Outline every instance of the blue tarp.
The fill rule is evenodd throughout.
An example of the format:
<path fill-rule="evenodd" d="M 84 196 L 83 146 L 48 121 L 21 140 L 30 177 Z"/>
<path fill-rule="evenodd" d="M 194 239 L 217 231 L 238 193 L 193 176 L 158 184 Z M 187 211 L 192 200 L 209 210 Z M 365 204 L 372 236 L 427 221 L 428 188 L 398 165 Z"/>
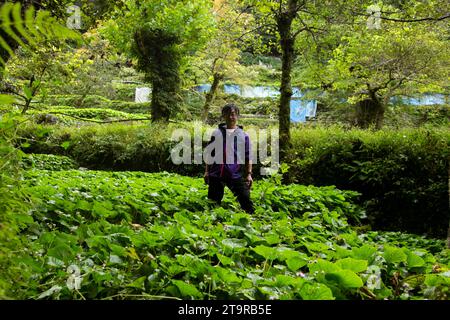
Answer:
<path fill-rule="evenodd" d="M 279 89 L 277 88 L 266 86 L 245 86 L 225 84 L 224 87 L 224 93 L 229 94 L 236 94 L 242 96 L 242 97 L 257 98 L 275 97 L 279 95 Z M 301 98 L 303 95 L 298 88 L 293 88 L 293 93 L 292 98 Z"/>
<path fill-rule="evenodd" d="M 291 100 L 290 109 L 290 116 L 291 122 L 306 122 L 307 118 L 316 117 L 317 103 L 315 100 L 307 100 L 293 99 Z"/>
<path fill-rule="evenodd" d="M 224 92 L 227 94 L 234 94 L 241 95 L 241 87 L 238 85 L 224 85 Z"/>
<path fill-rule="evenodd" d="M 279 90 L 270 87 L 258 86 L 252 87 L 254 86 L 243 86 L 241 91 L 241 95 L 244 97 L 248 97 L 250 98 L 255 97 L 264 98 L 271 97 L 275 97 L 279 95 Z"/>
<path fill-rule="evenodd" d="M 201 93 L 205 93 L 209 92 L 209 91 L 211 87 L 211 85 L 209 84 L 201 84 L 203 85 L 199 85 L 195 86 L 195 90 Z"/>
<path fill-rule="evenodd" d="M 398 103 L 408 105 L 428 105 L 445 104 L 445 96 L 441 94 L 437 94 L 433 95 L 429 94 L 426 94 L 420 97 L 414 97 L 396 96 L 391 98 L 390 101 L 393 103 Z"/>
<path fill-rule="evenodd" d="M 317 106 L 317 101 L 313 100 L 300 100 L 305 95 L 296 87 L 294 87 L 292 96 L 290 117 L 292 122 L 305 122 L 307 117 L 311 118 L 316 116 Z M 265 86 L 245 86 L 226 84 L 223 91 L 227 94 L 236 94 L 245 97 L 256 98 L 275 97 L 279 95 L 279 90 L 276 88 Z M 446 99 L 444 95 L 440 94 L 426 94 L 417 98 L 403 97 L 405 96 L 397 96 L 390 99 L 391 103 L 400 103 L 408 105 L 426 105 L 445 104 Z M 209 91 L 212 86 L 208 84 L 204 84 L 194 87 L 199 92 L 205 93 Z"/>

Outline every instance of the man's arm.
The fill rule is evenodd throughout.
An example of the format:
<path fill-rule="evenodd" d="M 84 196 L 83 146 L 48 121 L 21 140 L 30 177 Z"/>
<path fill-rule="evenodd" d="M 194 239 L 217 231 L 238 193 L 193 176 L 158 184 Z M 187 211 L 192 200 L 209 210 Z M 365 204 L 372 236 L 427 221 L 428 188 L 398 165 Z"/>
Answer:
<path fill-rule="evenodd" d="M 252 174 L 252 161 L 249 159 L 250 160 L 246 161 L 245 166 L 245 176 L 247 176 Z"/>
<path fill-rule="evenodd" d="M 252 176 L 252 161 L 249 159 L 245 164 L 245 175 L 244 180 L 247 184 L 249 188 L 250 189 L 252 185 L 253 181 Z"/>
<path fill-rule="evenodd" d="M 207 184 L 209 184 L 209 165 L 208 165 L 205 160 L 205 165 L 204 182 Z M 207 146 L 208 146 L 215 141 L 215 132 L 213 132 L 211 136 L 210 140 L 207 144 Z"/>
<path fill-rule="evenodd" d="M 248 136 L 246 136 L 245 153 L 245 173 L 244 180 L 247 184 L 250 189 L 251 187 L 253 182 L 252 175 L 252 167 L 251 148 L 251 144 L 250 140 Z"/>
<path fill-rule="evenodd" d="M 204 181 L 207 184 L 209 184 L 209 175 L 208 168 L 208 164 L 205 165 Z"/>

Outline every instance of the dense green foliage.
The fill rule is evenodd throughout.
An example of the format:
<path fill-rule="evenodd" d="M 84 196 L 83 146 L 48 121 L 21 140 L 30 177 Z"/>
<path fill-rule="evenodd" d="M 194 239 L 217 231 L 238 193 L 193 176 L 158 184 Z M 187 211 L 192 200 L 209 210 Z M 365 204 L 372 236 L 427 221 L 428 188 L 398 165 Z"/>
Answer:
<path fill-rule="evenodd" d="M 181 83 L 181 75 L 187 67 L 187 62 L 194 53 L 204 45 L 209 35 L 214 32 L 213 26 L 214 24 L 210 10 L 212 5 L 211 1 L 198 0 L 194 1 L 190 0 L 180 1 L 166 0 L 158 2 L 150 1 L 135 1 L 131 0 L 127 2 L 126 10 L 119 10 L 115 13 L 115 17 L 106 23 L 102 31 L 113 43 L 127 54 L 137 59 L 137 69 L 144 73 L 146 81 L 151 83 L 152 88 L 151 111 L 152 121 L 168 121 L 175 112 L 179 111 Z"/>
<path fill-rule="evenodd" d="M 52 108 L 44 111 L 40 111 L 30 112 L 30 114 L 35 115 L 38 121 L 44 116 L 48 114 L 54 115 L 57 119 L 60 116 L 67 117 L 64 119 L 71 118 L 81 120 L 85 119 L 86 121 L 105 120 L 105 121 L 110 120 L 125 120 L 142 119 L 140 120 L 150 119 L 149 114 L 129 113 L 110 109 L 100 108 L 83 108 L 57 107 Z M 56 122 L 60 120 L 55 120 Z"/>
<path fill-rule="evenodd" d="M 30 266 L 29 273 L 24 273 L 14 288 L 14 296 L 41 299 L 153 299 L 168 298 L 203 299 L 416 299 L 448 299 L 448 251 L 444 250 L 444 241 L 430 241 L 417 236 L 374 232 L 358 234 L 346 223 L 346 217 L 360 215 L 361 211 L 350 202 L 356 193 L 340 191 L 331 187 L 320 188 L 295 185 L 280 186 L 277 180 L 257 182 L 252 195 L 257 206 L 256 214 L 252 216 L 241 212 L 228 191 L 222 208 L 216 208 L 206 198 L 207 189 L 201 180 L 164 173 L 155 174 L 64 171 L 57 172 L 34 170 L 27 172 L 24 189 L 41 200 L 32 214 L 33 221 L 21 233 L 28 242 L 28 249 L 16 257 L 18 262 Z"/>
<path fill-rule="evenodd" d="M 26 48 L 39 48 L 41 43 L 45 41 L 52 41 L 64 39 L 79 39 L 79 34 L 73 30 L 68 29 L 64 26 L 47 11 L 41 10 L 36 11 L 32 6 L 23 10 L 21 3 L 13 3 L 8 1 L 0 6 L 0 25 L 1 29 L 0 40 L 1 45 L 0 48 L 1 55 L 0 60 L 0 69 L 4 68 L 8 58 L 14 55 L 14 51 L 19 45 Z"/>
<path fill-rule="evenodd" d="M 131 113 L 145 113 L 149 114 L 150 107 L 148 103 L 136 103 L 132 101 L 126 101 L 125 99 L 119 100 L 110 100 L 104 97 L 96 95 L 88 95 L 84 97 L 80 95 L 51 95 L 46 97 L 43 101 L 45 105 L 54 106 L 72 106 L 80 108 L 96 108 L 111 109 Z M 134 89 L 133 91 L 133 100 L 134 98 Z"/>
<path fill-rule="evenodd" d="M 420 106 L 398 105 L 391 104 L 386 107 L 384 119 L 384 127 L 393 129 L 410 128 L 417 128 L 425 126 L 442 127 L 450 127 L 450 105 L 436 105 Z M 323 126 L 339 124 L 347 128 L 353 127 L 357 122 L 357 113 L 352 105 L 346 104 L 339 105 L 335 104 L 326 105 L 319 104 L 316 117 L 315 122 Z"/>
<path fill-rule="evenodd" d="M 21 160 L 21 164 L 24 169 L 29 169 L 48 170 L 55 171 L 64 170 L 77 169 L 78 167 L 76 163 L 70 158 L 65 156 L 58 156 L 50 154 L 26 154 Z"/>
<path fill-rule="evenodd" d="M 450 299 L 450 228 L 447 249 L 443 240 L 449 225 L 450 108 L 448 104 L 448 24 L 450 4 L 435 0 L 374 2 L 366 0 L 335 1 L 257 0 L 150 0 L 76 1 L 81 13 L 66 0 L 3 2 L 0 7 L 0 299 L 378 299 Z M 221 207 L 207 200 L 207 187 L 200 178 L 204 171 L 204 164 L 175 165 L 171 159 L 173 130 L 183 128 L 192 133 L 206 133 L 221 121 L 221 107 L 232 101 L 241 108 L 239 123 L 247 129 L 279 129 L 282 163 L 281 172 L 264 180 L 260 175 L 261 159 L 253 166 L 255 215 L 244 214 L 228 189 Z M 292 87 L 299 88 L 305 100 L 318 100 L 317 117 L 304 124 L 292 124 L 289 118 Z M 224 93 L 222 84 L 279 87 L 281 96 L 270 98 L 249 98 Z M 408 99 L 441 93 L 441 105 L 407 106 Z M 134 103 L 138 87 L 151 87 L 151 102 Z M 196 92 L 196 85 L 211 83 L 209 93 Z M 80 13 L 81 29 L 70 22 Z"/>
<path fill-rule="evenodd" d="M 11 261 L 22 247 L 22 243 L 17 235 L 20 229 L 25 223 L 30 222 L 29 211 L 32 207 L 30 201 L 30 197 L 26 196 L 20 189 L 20 181 L 22 174 L 20 164 L 24 153 L 14 147 L 16 137 L 15 130 L 18 120 L 16 117 L 6 116 L 0 117 L 0 245 L 0 299 L 13 298 L 9 294 L 15 278 L 27 267 L 19 268 Z M 0 102 L 5 103 L 4 97 L 0 97 Z"/>
<path fill-rule="evenodd" d="M 371 223 L 376 229 L 397 230 L 407 230 L 411 232 L 433 234 L 444 238 L 450 217 L 448 191 L 448 173 L 450 154 L 450 135 L 448 130 L 424 129 L 370 132 L 358 130 L 345 131 L 334 127 L 323 129 L 309 129 L 293 131 L 294 152 L 290 173 L 290 180 L 298 183 L 320 185 L 334 185 L 339 188 L 360 191 Z"/>
<path fill-rule="evenodd" d="M 370 224 L 378 228 L 390 230 L 402 230 L 444 237 L 450 216 L 448 210 L 448 176 L 450 136 L 448 130 L 428 129 L 405 129 L 397 131 L 387 130 L 376 132 L 357 130 L 346 131 L 337 127 L 327 128 L 304 129 L 300 128 L 292 130 L 294 150 L 289 159 L 289 172 L 288 181 L 305 184 L 322 185 L 335 185 L 342 189 L 355 190 L 362 193 L 361 203 L 366 206 Z M 34 133 L 37 127 L 31 126 L 22 134 L 29 147 L 24 149 L 28 152 L 41 153 L 52 153 L 69 155 L 81 165 L 91 169 L 136 170 L 151 172 L 163 170 L 193 176 L 200 176 L 204 169 L 202 165 L 174 165 L 170 159 L 170 151 L 177 142 L 170 142 L 171 131 L 179 126 L 174 124 L 168 127 L 132 125 L 128 126 L 111 125 L 106 127 L 91 126 L 78 129 L 46 127 L 44 136 L 38 137 Z M 255 164 L 255 176 L 259 177 L 260 164 Z M 186 127 L 193 133 L 192 125 Z M 63 143 L 69 144 L 66 148 L 61 147 Z"/>

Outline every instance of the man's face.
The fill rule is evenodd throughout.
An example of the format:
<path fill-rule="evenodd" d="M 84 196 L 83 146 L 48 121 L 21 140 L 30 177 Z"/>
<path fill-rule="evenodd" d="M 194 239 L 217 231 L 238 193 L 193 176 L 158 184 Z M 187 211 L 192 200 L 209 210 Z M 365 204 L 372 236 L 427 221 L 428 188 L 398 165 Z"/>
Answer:
<path fill-rule="evenodd" d="M 231 109 L 231 111 L 230 111 L 224 115 L 224 116 L 227 126 L 232 126 L 236 125 L 238 119 L 238 115 L 236 111 L 237 110 Z"/>

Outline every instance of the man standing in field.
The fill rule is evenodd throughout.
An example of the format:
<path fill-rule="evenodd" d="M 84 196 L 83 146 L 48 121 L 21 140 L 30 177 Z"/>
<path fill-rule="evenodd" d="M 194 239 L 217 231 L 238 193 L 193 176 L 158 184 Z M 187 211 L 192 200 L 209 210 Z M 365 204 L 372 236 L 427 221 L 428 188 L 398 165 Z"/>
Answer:
<path fill-rule="evenodd" d="M 250 198 L 250 190 L 253 182 L 252 175 L 251 142 L 248 135 L 243 131 L 243 127 L 237 125 L 239 113 L 239 108 L 233 104 L 226 104 L 222 109 L 222 116 L 226 122 L 220 124 L 218 128 L 213 133 L 210 141 L 207 147 L 210 151 L 211 157 L 206 157 L 206 167 L 204 177 L 205 183 L 209 185 L 208 194 L 208 198 L 220 204 L 224 194 L 224 187 L 226 186 L 233 192 L 241 206 L 248 213 L 254 213 L 253 203 Z"/>

